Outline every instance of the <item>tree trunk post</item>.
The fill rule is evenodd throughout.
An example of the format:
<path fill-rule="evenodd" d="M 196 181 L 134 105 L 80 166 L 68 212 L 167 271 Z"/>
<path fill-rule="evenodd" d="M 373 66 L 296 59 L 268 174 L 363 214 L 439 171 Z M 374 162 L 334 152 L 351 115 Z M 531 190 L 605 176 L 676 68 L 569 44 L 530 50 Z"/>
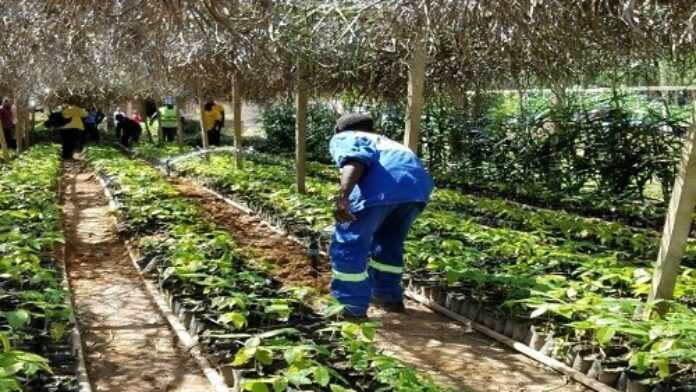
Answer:
<path fill-rule="evenodd" d="M 177 125 L 177 142 L 179 145 L 183 145 L 184 141 L 183 124 L 181 120 L 181 108 L 185 101 L 181 98 L 177 98 L 175 102 L 176 117 Z"/>
<path fill-rule="evenodd" d="M 6 139 L 4 129 L 2 125 L 2 122 L 0 122 L 0 147 L 2 150 L 3 161 L 8 162 L 10 161 L 10 155 Z"/>
<path fill-rule="evenodd" d="M 306 74 L 306 64 L 300 59 L 297 64 L 297 74 L 295 98 L 296 110 L 296 120 L 295 139 L 296 149 L 295 153 L 296 175 L 296 181 L 297 191 L 302 194 L 306 193 L 306 186 L 305 182 L 306 170 L 306 122 L 308 97 L 307 86 L 305 78 Z"/>
<path fill-rule="evenodd" d="M 692 108 L 692 123 L 684 146 L 680 168 L 674 185 L 663 231 L 660 248 L 655 268 L 649 300 L 668 299 L 672 298 L 677 277 L 679 273 L 680 265 L 685 249 L 691 227 L 693 210 L 696 203 L 696 101 Z M 659 306 L 658 311 L 662 313 L 666 311 L 667 306 Z"/>
<path fill-rule="evenodd" d="M 15 123 L 15 131 L 16 151 L 19 155 L 24 149 L 23 132 L 23 121 L 21 121 L 22 117 L 21 99 L 14 98 L 14 109 L 13 116 Z"/>
<path fill-rule="evenodd" d="M 159 146 L 164 144 L 164 136 L 161 123 L 161 118 L 157 118 L 157 138 Z"/>
<path fill-rule="evenodd" d="M 35 131 L 36 111 L 36 105 L 30 105 L 31 114 L 30 117 L 30 125 L 28 129 L 27 136 L 27 144 L 31 145 L 31 136 L 34 131 Z"/>
<path fill-rule="evenodd" d="M 408 88 L 406 122 L 406 126 L 404 138 L 404 144 L 415 153 L 418 153 L 419 142 L 422 110 L 423 110 L 426 57 L 424 43 L 420 37 L 414 41 L 412 48 L 413 52 L 411 60 L 409 62 L 408 79 Z"/>
<path fill-rule="evenodd" d="M 199 103 L 199 109 L 200 125 L 202 141 L 202 145 L 204 149 L 208 149 L 209 147 L 209 143 L 207 131 L 205 128 L 203 120 L 204 116 L 204 100 L 201 95 L 198 97 Z"/>
<path fill-rule="evenodd" d="M 242 121 L 241 117 L 242 113 L 241 80 L 239 73 L 235 73 L 233 80 L 232 102 L 233 106 L 233 123 L 235 154 L 235 161 L 237 169 L 241 169 L 243 164 L 242 159 Z"/>

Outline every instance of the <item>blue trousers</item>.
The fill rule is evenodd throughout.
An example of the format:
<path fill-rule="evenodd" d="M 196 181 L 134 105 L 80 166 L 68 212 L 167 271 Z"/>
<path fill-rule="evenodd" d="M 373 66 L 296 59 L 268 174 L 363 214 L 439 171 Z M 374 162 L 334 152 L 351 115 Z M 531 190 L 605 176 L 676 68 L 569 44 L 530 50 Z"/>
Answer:
<path fill-rule="evenodd" d="M 343 305 L 349 313 L 360 316 L 366 313 L 371 297 L 379 298 L 387 302 L 400 302 L 403 298 L 403 290 L 401 286 L 403 266 L 404 241 L 411 226 L 424 207 L 424 203 L 404 203 L 371 207 L 356 213 L 356 221 L 336 225 L 330 249 L 330 255 L 333 272 L 331 287 L 332 295 Z M 368 263 L 370 256 L 372 260 Z"/>

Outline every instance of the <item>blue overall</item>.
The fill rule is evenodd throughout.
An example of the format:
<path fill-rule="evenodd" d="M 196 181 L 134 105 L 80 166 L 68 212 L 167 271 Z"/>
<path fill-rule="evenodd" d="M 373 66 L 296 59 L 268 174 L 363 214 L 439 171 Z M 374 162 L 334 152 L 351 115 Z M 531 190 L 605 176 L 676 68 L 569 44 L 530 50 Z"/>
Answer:
<path fill-rule="evenodd" d="M 336 224 L 330 251 L 333 273 L 331 288 L 333 296 L 346 306 L 348 312 L 360 316 L 366 313 L 371 297 L 378 298 L 386 302 L 401 302 L 403 294 L 402 283 L 404 242 L 410 227 L 429 199 L 433 186 L 431 178 L 413 152 L 404 146 L 381 135 L 355 131 L 345 131 L 334 136 L 330 143 L 330 152 L 339 167 L 350 161 L 357 161 L 367 166 L 364 174 L 350 195 L 351 210 L 357 219 L 352 222 Z"/>

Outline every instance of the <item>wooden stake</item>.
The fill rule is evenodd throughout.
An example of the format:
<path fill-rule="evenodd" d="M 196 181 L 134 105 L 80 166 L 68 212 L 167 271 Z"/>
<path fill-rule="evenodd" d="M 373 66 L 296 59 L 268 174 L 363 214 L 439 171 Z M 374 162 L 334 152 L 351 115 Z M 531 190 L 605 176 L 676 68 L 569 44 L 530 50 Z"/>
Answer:
<path fill-rule="evenodd" d="M 675 182 L 662 236 L 661 244 L 653 277 L 652 286 L 649 300 L 664 299 L 671 299 L 680 267 L 681 260 L 684 253 L 692 222 L 692 215 L 696 201 L 696 101 L 692 109 L 692 123 L 684 147 L 680 169 Z M 658 311 L 665 311 L 666 307 L 658 307 Z"/>
<path fill-rule="evenodd" d="M 306 193 L 305 177 L 306 175 L 306 135 L 305 137 L 306 126 L 307 106 L 308 98 L 307 87 L 305 79 L 306 72 L 306 66 L 302 60 L 299 60 L 297 64 L 297 81 L 295 98 L 296 110 L 296 130 L 295 134 L 296 150 L 296 184 L 298 193 Z"/>
<path fill-rule="evenodd" d="M 207 131 L 205 128 L 203 121 L 204 111 L 204 99 L 201 97 L 199 97 L 200 122 L 200 126 L 202 137 L 202 144 L 204 149 L 210 148 L 209 147 L 209 143 Z"/>
<path fill-rule="evenodd" d="M 242 147 L 242 118 L 241 120 L 242 110 L 241 83 L 239 74 L 235 73 L 233 80 L 232 102 L 233 106 L 233 121 L 234 141 L 234 145 L 236 149 L 235 156 L 235 162 L 238 169 L 242 169 L 242 155 L 241 151 Z"/>
<path fill-rule="evenodd" d="M 421 39 L 417 39 L 414 43 L 413 48 L 413 56 L 409 63 L 408 100 L 407 104 L 406 125 L 404 140 L 404 144 L 417 154 L 418 149 L 420 134 L 421 117 L 424 100 L 424 94 L 425 72 L 426 58 L 424 44 Z"/>

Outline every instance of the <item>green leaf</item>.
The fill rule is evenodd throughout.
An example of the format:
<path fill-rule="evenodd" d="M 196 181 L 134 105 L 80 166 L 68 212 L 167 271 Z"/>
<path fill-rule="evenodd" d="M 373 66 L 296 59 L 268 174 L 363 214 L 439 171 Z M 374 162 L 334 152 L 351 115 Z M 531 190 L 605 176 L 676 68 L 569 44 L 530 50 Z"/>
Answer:
<path fill-rule="evenodd" d="M 305 352 L 303 348 L 299 347 L 291 347 L 285 350 L 283 354 L 284 358 L 288 365 L 291 365 L 304 359 L 305 357 Z"/>
<path fill-rule="evenodd" d="M 273 360 L 271 351 L 266 349 L 258 348 L 256 351 L 255 355 L 255 359 L 260 363 L 263 365 L 268 365 L 272 364 Z"/>
<path fill-rule="evenodd" d="M 670 374 L 669 364 L 669 360 L 666 358 L 662 358 L 656 361 L 656 363 L 659 377 L 663 379 L 667 378 Z"/>
<path fill-rule="evenodd" d="M 612 340 L 615 335 L 616 331 L 613 327 L 602 327 L 596 330 L 595 336 L 598 342 L 603 345 L 608 343 Z"/>
<path fill-rule="evenodd" d="M 326 387 L 329 383 L 331 379 L 329 371 L 324 367 L 317 367 L 314 371 L 314 379 L 316 383 L 323 387 Z"/>
<path fill-rule="evenodd" d="M 220 315 L 219 321 L 225 324 L 230 325 L 230 324 L 237 330 L 241 329 L 245 327 L 247 322 L 247 319 L 245 315 L 239 312 L 230 312 Z"/>
<path fill-rule="evenodd" d="M 254 357 L 256 350 L 255 348 L 244 347 L 237 352 L 233 361 L 232 366 L 238 367 L 246 364 Z"/>
<path fill-rule="evenodd" d="M 66 325 L 63 323 L 53 322 L 55 323 L 51 323 L 50 328 L 50 334 L 54 342 L 57 342 L 61 340 L 65 334 Z"/>
<path fill-rule="evenodd" d="M 270 392 L 265 382 L 257 380 L 248 380 L 243 383 L 242 387 L 244 391 L 255 392 Z"/>
<path fill-rule="evenodd" d="M 24 310 L 20 309 L 15 311 L 9 312 L 5 315 L 8 322 L 13 329 L 19 329 L 25 325 L 30 322 L 30 316 L 28 312 Z"/>
<path fill-rule="evenodd" d="M 274 392 L 283 392 L 287 390 L 288 385 L 288 381 L 287 379 L 283 377 L 278 377 L 273 383 L 273 388 Z"/>
<path fill-rule="evenodd" d="M 635 352 L 631 357 L 629 361 L 629 365 L 634 368 L 636 372 L 640 374 L 644 374 L 648 370 L 649 366 L 649 357 L 648 353 L 644 352 Z"/>

